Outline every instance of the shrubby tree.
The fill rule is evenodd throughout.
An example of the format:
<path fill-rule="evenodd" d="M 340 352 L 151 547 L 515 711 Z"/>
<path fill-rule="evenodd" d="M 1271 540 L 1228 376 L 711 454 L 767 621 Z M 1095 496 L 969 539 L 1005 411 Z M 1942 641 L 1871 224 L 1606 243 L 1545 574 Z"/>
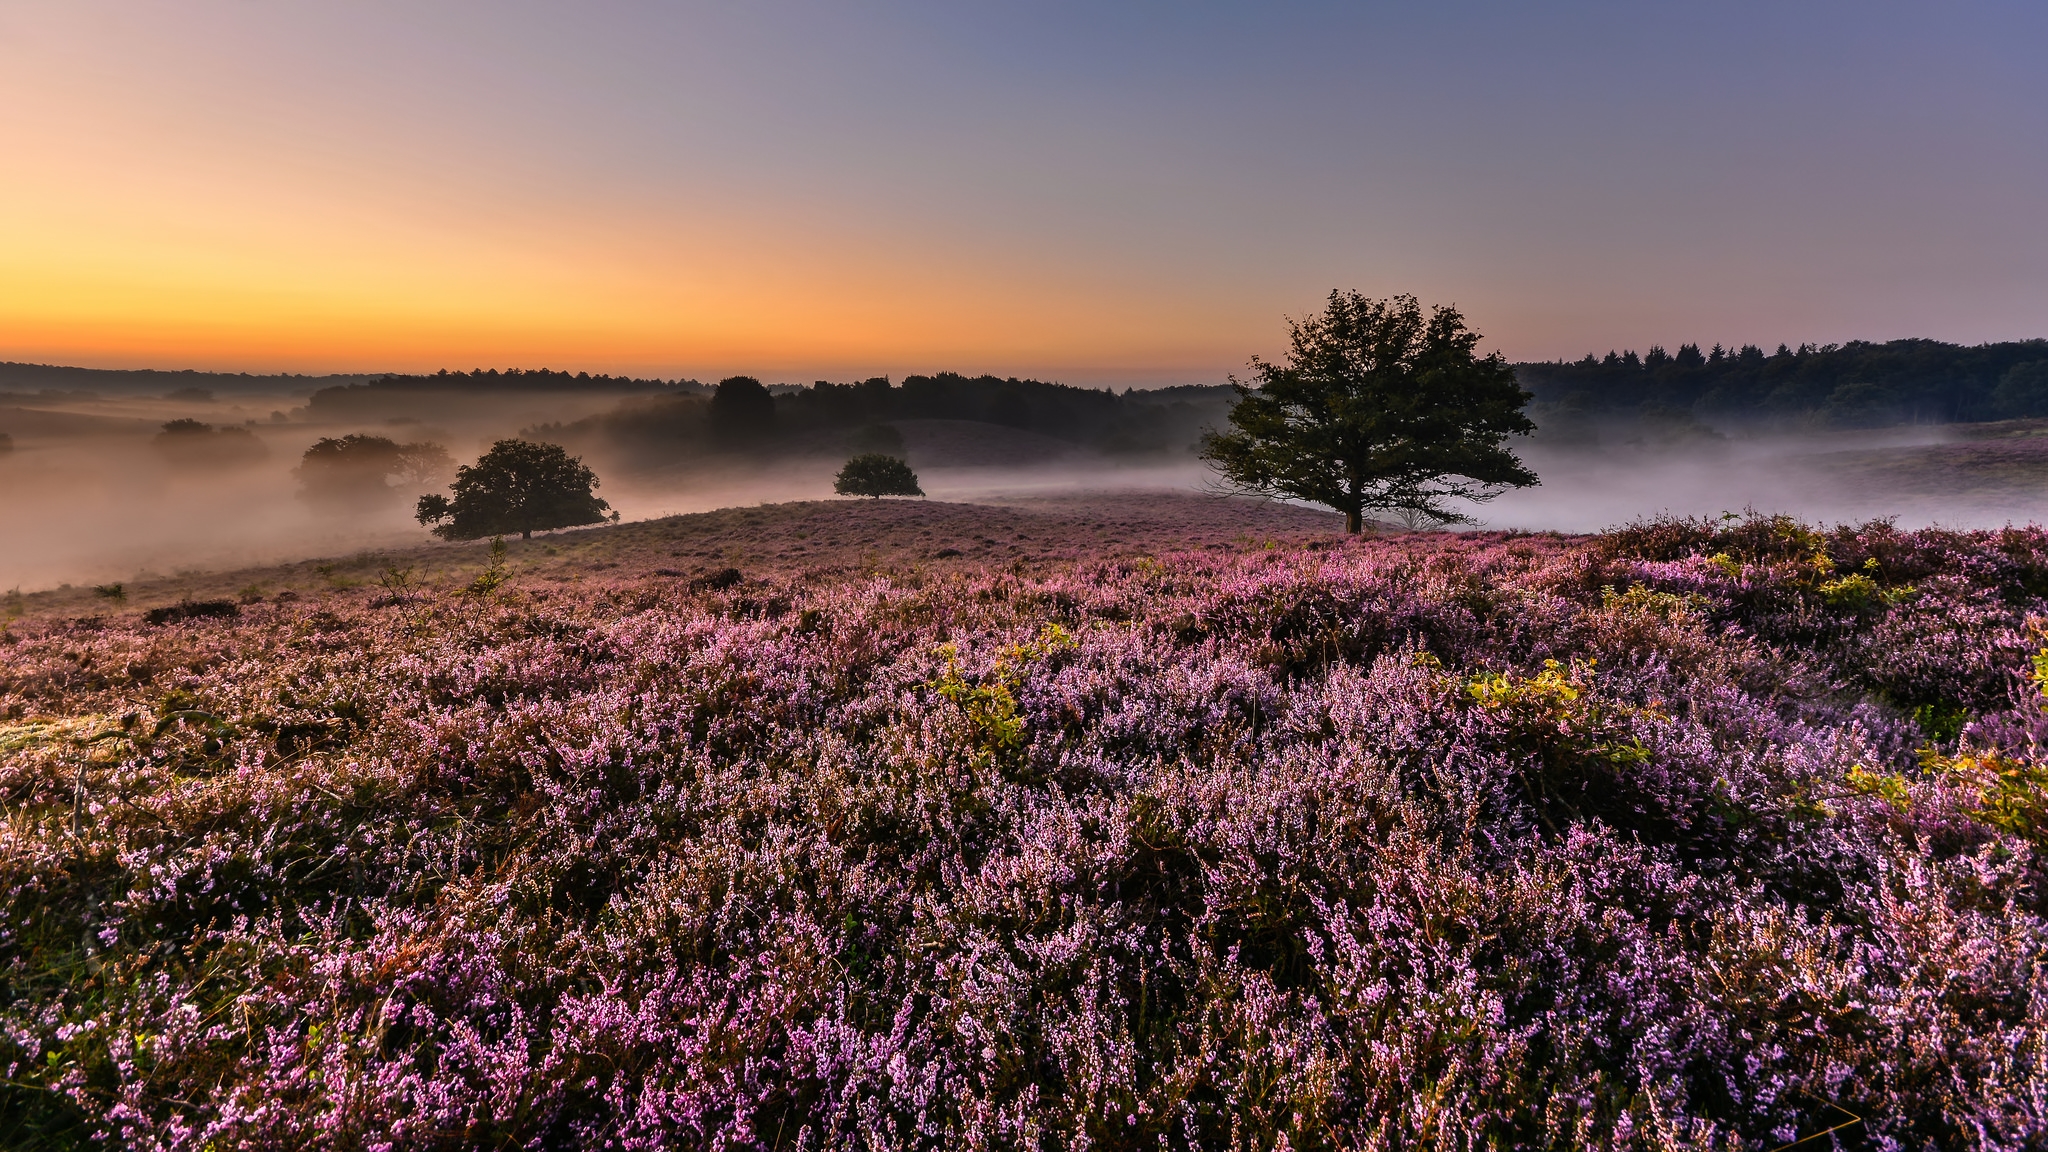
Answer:
<path fill-rule="evenodd" d="M 418 499 L 416 518 L 443 539 L 466 540 L 517 532 L 526 539 L 535 531 L 597 523 L 618 518 L 615 512 L 608 517 L 609 504 L 592 493 L 600 482 L 593 472 L 559 446 L 512 439 L 499 441 L 473 465 L 457 468 L 452 499 L 434 493 Z"/>
<path fill-rule="evenodd" d="M 156 448 L 168 461 L 181 467 L 200 468 L 242 466 L 260 461 L 268 455 L 268 450 L 257 436 L 244 426 L 217 427 L 195 419 L 181 418 L 164 423 L 153 441 Z"/>
<path fill-rule="evenodd" d="M 877 498 L 890 495 L 923 496 L 916 475 L 908 464 L 894 456 L 881 453 L 867 453 L 851 457 L 835 479 L 834 489 L 837 494 Z"/>
<path fill-rule="evenodd" d="M 441 483 L 453 469 L 453 462 L 444 448 L 434 442 L 398 443 L 383 437 L 361 434 L 351 434 L 338 438 L 321 438 L 306 450 L 295 473 L 301 484 L 301 497 L 314 504 L 332 508 L 365 508 L 387 503 L 408 488 L 416 489 Z"/>
<path fill-rule="evenodd" d="M 1324 313 L 1290 325 L 1290 349 L 1285 365 L 1253 360 L 1255 386 L 1231 380 L 1240 395 L 1229 416 L 1231 430 L 1205 434 L 1201 455 L 1215 464 L 1228 483 L 1247 492 L 1310 501 L 1345 513 L 1347 532 L 1359 533 L 1366 511 L 1386 511 L 1410 523 L 1468 521 L 1447 500 L 1487 501 L 1506 489 L 1539 483 L 1502 441 L 1535 430 L 1522 411 L 1530 396 L 1517 385 L 1513 367 L 1497 354 L 1476 358 L 1477 335 L 1453 306 L 1436 307 L 1426 318 L 1412 295 L 1376 301 L 1354 292 L 1332 291 Z"/>
<path fill-rule="evenodd" d="M 775 415 L 775 401 L 773 396 L 758 379 L 747 376 L 734 376 L 718 382 L 710 404 L 710 420 L 714 431 L 727 436 L 752 437 L 765 433 L 773 427 Z"/>

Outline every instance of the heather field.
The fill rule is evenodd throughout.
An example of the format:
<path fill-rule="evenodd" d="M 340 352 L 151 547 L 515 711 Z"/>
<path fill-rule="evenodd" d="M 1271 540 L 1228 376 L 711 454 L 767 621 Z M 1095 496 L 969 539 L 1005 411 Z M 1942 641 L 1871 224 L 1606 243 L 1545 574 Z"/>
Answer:
<path fill-rule="evenodd" d="M 1329 516 L 1237 502 L 1138 497 L 1006 507 L 816 504 L 720 513 L 516 542 L 503 558 L 451 547 L 22 599 L 0 642 L 0 1144 L 18 1148 L 1736 1148 L 1825 1147 L 2017 1149 L 2048 1145 L 2048 698 L 2048 530 L 1816 529 L 1778 518 L 1648 523 L 1598 536 L 1331 534 Z"/>

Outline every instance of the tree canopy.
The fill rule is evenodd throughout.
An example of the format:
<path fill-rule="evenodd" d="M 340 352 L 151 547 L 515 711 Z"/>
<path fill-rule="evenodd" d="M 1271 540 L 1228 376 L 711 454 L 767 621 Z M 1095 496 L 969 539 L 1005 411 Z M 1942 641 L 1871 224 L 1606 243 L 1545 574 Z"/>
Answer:
<path fill-rule="evenodd" d="M 709 405 L 709 413 L 713 429 L 721 435 L 748 438 L 765 433 L 774 425 L 776 413 L 776 399 L 758 379 L 748 376 L 735 376 L 719 381 Z"/>
<path fill-rule="evenodd" d="M 230 425 L 218 427 L 189 417 L 164 422 L 153 440 L 156 449 L 170 463 L 183 468 L 222 468 L 249 465 L 263 460 L 269 454 L 262 441 L 246 427 Z"/>
<path fill-rule="evenodd" d="M 515 533 L 529 539 L 533 531 L 605 522 L 610 505 L 592 493 L 600 482 L 593 472 L 559 446 L 518 440 L 500 440 L 475 464 L 458 468 L 452 485 L 453 499 L 436 494 L 420 497 L 416 515 L 421 524 L 432 524 L 434 533 L 452 541 Z"/>
<path fill-rule="evenodd" d="M 1902 423 L 1973 421 L 2048 415 L 2048 391 L 2036 392 L 2024 385 L 2028 365 L 2048 363 L 2048 342 L 2040 339 L 1965 346 L 1924 339 L 1902 339 L 1881 343 L 1854 340 L 1844 344 L 1777 346 L 1773 353 L 1756 346 L 1680 344 L 1674 354 L 1657 345 L 1642 354 L 1632 350 L 1574 361 L 1518 364 L 1518 378 L 1534 395 L 1546 430 L 1558 418 L 1624 416 L 1647 410 L 1687 411 L 1723 424 L 1792 421 L 1800 425 L 1873 426 Z M 2015 372 L 2022 374 L 2017 384 L 2006 383 Z"/>
<path fill-rule="evenodd" d="M 909 376 L 897 384 L 880 377 L 845 384 L 819 380 L 804 388 L 752 387 L 758 380 L 733 378 L 719 386 L 729 399 L 679 392 L 624 398 L 616 408 L 568 422 L 535 424 L 520 435 L 564 444 L 574 450 L 603 450 L 610 459 L 641 466 L 673 464 L 678 458 L 806 452 L 830 441 L 858 451 L 894 450 L 894 443 L 870 443 L 867 429 L 907 421 L 946 420 L 996 424 L 1084 446 L 1116 456 L 1175 456 L 1191 451 L 1203 428 L 1220 422 L 1236 397 L 1227 385 L 1187 385 L 1147 390 L 1108 391 L 1026 379 L 941 373 Z"/>
<path fill-rule="evenodd" d="M 294 473 L 300 481 L 302 498 L 314 504 L 338 508 L 374 506 L 395 498 L 403 487 L 434 485 L 442 481 L 454 464 L 445 449 L 433 442 L 399 443 L 381 436 L 353 433 L 338 438 L 322 437 L 307 449 Z"/>
<path fill-rule="evenodd" d="M 914 472 L 905 461 L 884 453 L 867 453 L 851 457 L 835 479 L 834 489 L 838 494 L 872 497 L 893 495 L 922 496 L 922 491 Z"/>
<path fill-rule="evenodd" d="M 1230 430 L 1206 434 L 1201 455 L 1215 464 L 1228 483 L 1244 491 L 1316 502 L 1345 513 L 1347 532 L 1360 532 L 1366 511 L 1388 511 L 1407 519 L 1449 523 L 1469 520 L 1446 502 L 1455 499 L 1485 502 L 1506 489 L 1539 482 L 1502 443 L 1509 435 L 1526 435 L 1535 429 L 1522 410 L 1530 397 L 1516 383 L 1514 368 L 1498 355 L 1476 357 L 1477 335 L 1453 306 L 1436 306 L 1426 318 L 1412 295 L 1376 301 L 1354 292 L 1331 291 L 1324 313 L 1290 324 L 1290 349 L 1285 365 L 1253 360 L 1255 387 L 1231 379 L 1239 397 L 1229 415 Z"/>

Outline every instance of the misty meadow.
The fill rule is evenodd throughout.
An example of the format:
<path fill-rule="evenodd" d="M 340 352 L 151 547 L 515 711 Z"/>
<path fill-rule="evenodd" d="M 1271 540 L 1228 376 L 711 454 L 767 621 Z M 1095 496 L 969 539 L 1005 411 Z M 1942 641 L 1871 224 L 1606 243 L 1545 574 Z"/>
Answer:
<path fill-rule="evenodd" d="M 1144 395 L 953 375 L 790 387 L 472 373 L 328 384 L 266 423 L 170 419 L 151 434 L 158 467 L 260 489 L 272 446 L 320 432 L 292 470 L 300 516 L 391 531 L 410 512 L 412 542 L 336 558 L 15 594 L 0 644 L 0 797 L 4 797 L 0 1122 L 22 1147 L 267 1148 L 1776 1148 L 1815 1141 L 1884 1148 L 2025 1149 L 2048 1131 L 2048 532 L 1809 523 L 1788 514 L 1651 515 L 1595 535 L 1472 529 L 1548 471 L 1636 469 L 1681 452 L 1725 471 L 1737 435 L 1783 454 L 1926 426 L 1751 404 L 1747 428 L 1673 416 L 1661 393 L 1618 413 L 1582 389 L 1532 396 L 1450 308 L 1336 292 L 1247 383 Z M 626 521 L 604 492 L 817 481 L 836 462 L 841 496 Z M 1938 431 L 1968 461 L 2033 433 L 2025 418 Z M 1722 368 L 1687 353 L 1550 367 L 1558 375 Z M 573 401 L 589 411 L 488 439 L 509 408 Z M 902 500 L 977 474 L 1001 476 L 979 502 Z M 1910 452 L 1868 448 L 1896 492 L 1918 465 Z M 451 427 L 486 435 L 471 463 L 448 452 Z M 2023 456 L 2011 490 L 2032 499 L 2044 474 Z M 2030 377 L 2016 345 L 1991 397 Z"/>
<path fill-rule="evenodd" d="M 0 16 L 0 1152 L 470 1152 L 2048 1152 L 2048 148 L 2048 3 L 976 3 L 9 0 Z"/>
<path fill-rule="evenodd" d="M 1771 1147 L 1859 1118 L 1872 1146 L 2027 1148 L 2048 1118 L 2043 905 L 2048 538 L 2039 530 L 1812 529 L 1770 517 L 1730 523 L 1659 521 L 1596 537 L 1424 533 L 1334 541 L 1324 532 L 1103 559 L 784 567 L 755 577 L 577 571 L 425 588 L 373 583 L 150 625 L 137 615 L 16 625 L 2 650 L 6 1117 L 17 1144 L 61 1146 L 95 1133 L 125 1147 Z M 917 535 L 929 505 L 828 506 L 797 525 Z M 640 526 L 643 546 L 707 540 L 688 517 Z"/>

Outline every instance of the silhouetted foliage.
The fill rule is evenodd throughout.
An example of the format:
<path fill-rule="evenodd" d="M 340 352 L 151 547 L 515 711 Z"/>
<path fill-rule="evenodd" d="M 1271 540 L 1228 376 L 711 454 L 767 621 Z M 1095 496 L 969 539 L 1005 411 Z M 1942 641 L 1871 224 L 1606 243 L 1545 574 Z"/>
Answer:
<path fill-rule="evenodd" d="M 181 467 L 196 468 L 216 468 L 248 465 L 263 460 L 269 454 L 262 441 L 246 428 L 237 426 L 217 427 L 194 419 L 184 418 L 166 422 L 154 439 L 155 448 L 170 462 Z"/>
<path fill-rule="evenodd" d="M 2048 413 L 2048 359 L 2039 359 L 2015 365 L 2002 376 L 1993 396 L 1993 401 L 2001 416 L 2028 416 Z"/>
<path fill-rule="evenodd" d="M 2048 415 L 2048 391 L 2030 388 L 2025 373 L 2010 387 L 2006 380 L 2030 363 L 2048 362 L 2048 341 L 2039 340 L 1963 346 L 1918 338 L 1880 343 L 1858 341 L 1840 345 L 1779 347 L 1771 354 L 1752 344 L 1739 347 L 1681 345 L 1676 355 L 1655 346 L 1640 356 L 1634 350 L 1576 361 L 1517 364 L 1518 376 L 1548 414 L 1632 414 L 1647 405 L 1682 410 L 1726 421 L 1803 421 L 1849 426 L 1920 422 L 1947 422 Z"/>
<path fill-rule="evenodd" d="M 599 481 L 593 472 L 559 446 L 516 440 L 500 440 L 475 464 L 457 469 L 452 499 L 437 494 L 421 496 L 416 507 L 416 518 L 444 539 L 465 540 L 518 532 L 525 539 L 535 531 L 597 523 L 607 520 L 608 503 L 592 494 Z"/>
<path fill-rule="evenodd" d="M 758 379 L 747 376 L 735 376 L 720 380 L 710 401 L 709 415 L 713 430 L 720 435 L 751 439 L 767 433 L 775 423 L 776 399 Z"/>
<path fill-rule="evenodd" d="M 1228 483 L 1248 492 L 1306 500 L 1344 512 L 1349 533 L 1360 532 L 1366 510 L 1388 511 L 1412 521 L 1458 522 L 1468 519 L 1444 503 L 1451 499 L 1485 501 L 1507 488 L 1534 485 L 1538 479 L 1501 443 L 1510 435 L 1531 433 L 1535 426 L 1521 413 L 1529 397 L 1516 383 L 1514 369 L 1496 354 L 1482 359 L 1473 354 L 1479 339 L 1453 306 L 1439 306 L 1425 319 L 1414 296 L 1372 300 L 1355 292 L 1332 291 L 1323 314 L 1290 324 L 1290 352 L 1285 367 L 1253 359 L 1257 387 L 1236 384 L 1240 399 L 1230 413 L 1231 430 L 1205 436 L 1202 456 L 1216 464 Z"/>
<path fill-rule="evenodd" d="M 165 395 L 193 388 L 216 394 L 228 392 L 273 394 L 280 391 L 305 392 L 309 386 L 360 383 L 373 377 L 362 373 L 309 376 L 289 373 L 264 375 L 149 369 L 99 369 L 0 361 L 0 391 L 32 390 L 43 397 L 68 397 L 72 399 L 95 399 L 107 393 Z"/>
<path fill-rule="evenodd" d="M 147 625 L 164 625 L 190 619 L 233 618 L 240 615 L 240 607 L 235 601 L 226 599 L 195 601 L 187 600 L 174 605 L 148 610 L 142 618 Z"/>
<path fill-rule="evenodd" d="M 308 448 L 295 472 L 301 484 L 301 497 L 312 503 L 332 508 L 367 508 L 389 503 L 406 489 L 433 486 L 444 481 L 454 464 L 446 450 L 434 442 L 398 443 L 387 438 L 363 434 L 351 434 L 338 438 L 321 438 Z"/>
<path fill-rule="evenodd" d="M 992 423 L 1019 428 L 1028 427 L 1031 421 L 1031 409 L 1022 389 L 1015 386 L 1005 386 L 990 399 L 986 412 L 986 419 Z"/>
<path fill-rule="evenodd" d="M 709 399 L 705 395 L 665 395 L 627 398 L 612 410 L 569 423 L 548 422 L 520 430 L 520 437 L 578 446 L 587 445 L 599 446 L 645 464 L 666 464 L 682 451 L 712 447 L 708 421 Z"/>
<path fill-rule="evenodd" d="M 817 381 L 805 389 L 763 389 L 773 406 L 773 427 L 751 434 L 729 432 L 714 419 L 713 406 L 700 396 L 670 395 L 625 398 L 614 410 L 571 422 L 534 425 L 520 434 L 619 453 L 642 466 L 665 465 L 693 453 L 815 451 L 827 446 L 900 453 L 897 443 L 868 444 L 861 429 L 892 421 L 943 419 L 996 423 L 1120 455 L 1151 455 L 1191 451 L 1205 426 L 1221 421 L 1234 394 L 1226 385 L 1195 385 L 1121 393 L 1022 379 L 940 373 L 906 378 L 899 388 L 882 376 L 852 383 Z M 761 404 L 758 394 L 752 400 L 759 415 Z"/>
<path fill-rule="evenodd" d="M 880 453 L 868 453 L 852 457 L 835 477 L 834 490 L 839 494 L 877 498 L 890 495 L 923 496 L 914 471 L 903 461 L 893 456 Z"/>
<path fill-rule="evenodd" d="M 693 380 L 670 381 L 547 370 L 477 370 L 466 372 L 441 371 L 430 375 L 392 375 L 319 389 L 309 398 L 305 412 L 314 420 L 358 420 L 405 412 L 427 415 L 452 405 L 474 403 L 476 399 L 497 393 L 622 394 L 687 394 L 704 392 L 703 386 Z"/>

